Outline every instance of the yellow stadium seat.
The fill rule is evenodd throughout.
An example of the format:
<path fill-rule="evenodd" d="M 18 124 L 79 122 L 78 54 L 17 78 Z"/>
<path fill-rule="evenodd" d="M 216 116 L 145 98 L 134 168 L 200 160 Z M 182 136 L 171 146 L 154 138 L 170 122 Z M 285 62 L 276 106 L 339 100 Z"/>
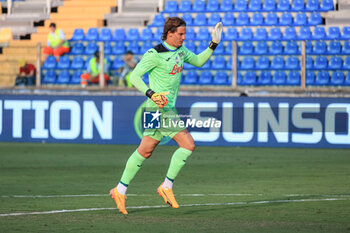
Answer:
<path fill-rule="evenodd" d="M 12 38 L 12 32 L 11 28 L 3 28 L 0 32 L 0 42 L 7 42 L 11 40 Z"/>

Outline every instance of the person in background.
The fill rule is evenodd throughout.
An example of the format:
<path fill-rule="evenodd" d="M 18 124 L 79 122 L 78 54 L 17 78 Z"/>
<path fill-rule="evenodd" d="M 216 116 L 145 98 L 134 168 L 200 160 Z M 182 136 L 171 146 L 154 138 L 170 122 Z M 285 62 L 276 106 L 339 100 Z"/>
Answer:
<path fill-rule="evenodd" d="M 87 68 L 87 73 L 85 73 L 81 75 L 81 85 L 82 87 L 86 87 L 89 84 L 98 84 L 99 82 L 99 76 L 101 72 L 100 65 L 100 58 L 98 50 L 96 53 L 95 51 L 94 57 L 90 59 L 89 64 Z M 110 79 L 110 78 L 108 74 L 109 67 L 106 59 L 104 59 L 104 72 L 105 86 Z"/>
<path fill-rule="evenodd" d="M 138 61 L 137 60 L 134 56 L 133 52 L 129 51 L 127 51 L 125 55 L 122 58 L 122 59 L 125 63 L 122 67 L 118 69 L 118 71 L 120 74 L 118 81 L 118 86 L 132 87 L 132 85 L 129 80 L 130 75 L 132 71 L 135 67 Z"/>
<path fill-rule="evenodd" d="M 15 86 L 24 86 L 22 85 L 30 86 L 35 85 L 36 77 L 36 68 L 33 64 L 27 63 L 25 59 L 20 59 L 18 63 L 19 69 L 19 73 L 17 77 L 16 76 Z"/>
<path fill-rule="evenodd" d="M 60 29 L 56 28 L 56 24 L 55 23 L 51 23 L 49 27 L 50 28 L 50 32 L 48 36 L 47 48 L 46 46 L 43 51 L 43 52 L 46 56 L 50 55 L 54 55 L 55 56 L 57 61 L 59 60 L 59 57 L 66 53 L 70 51 L 68 42 L 65 38 L 65 36 L 64 32 Z"/>

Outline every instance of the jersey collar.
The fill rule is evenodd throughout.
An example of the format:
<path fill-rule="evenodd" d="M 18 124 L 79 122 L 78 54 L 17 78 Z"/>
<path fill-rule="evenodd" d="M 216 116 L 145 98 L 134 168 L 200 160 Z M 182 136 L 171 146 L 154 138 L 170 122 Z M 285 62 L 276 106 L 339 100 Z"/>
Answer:
<path fill-rule="evenodd" d="M 176 49 L 179 49 L 181 46 L 177 48 L 172 46 L 167 43 L 164 41 L 162 41 L 163 46 L 169 50 L 169 51 L 174 52 L 178 50 Z"/>

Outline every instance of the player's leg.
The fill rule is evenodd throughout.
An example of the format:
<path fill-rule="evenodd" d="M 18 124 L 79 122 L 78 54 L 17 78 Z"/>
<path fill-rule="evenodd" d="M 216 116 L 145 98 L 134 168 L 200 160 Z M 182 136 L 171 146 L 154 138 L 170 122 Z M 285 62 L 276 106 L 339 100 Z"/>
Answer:
<path fill-rule="evenodd" d="M 87 86 L 90 79 L 90 75 L 87 73 L 83 73 L 81 76 L 81 85 L 82 87 L 86 87 Z"/>
<path fill-rule="evenodd" d="M 46 61 L 46 57 L 53 54 L 53 49 L 51 47 L 47 46 L 48 47 L 44 47 L 43 52 L 45 56 L 44 58 Z"/>
<path fill-rule="evenodd" d="M 172 191 L 173 183 L 176 177 L 182 168 L 186 163 L 187 158 L 191 155 L 195 148 L 194 140 L 188 130 L 184 129 L 175 135 L 173 139 L 178 143 L 179 147 L 174 153 L 171 159 L 170 165 L 165 179 L 163 183 L 159 187 L 157 191 L 163 198 L 165 202 L 174 208 L 179 208 L 179 206 L 175 199 Z"/>
<path fill-rule="evenodd" d="M 126 193 L 128 186 L 137 173 L 140 169 L 144 161 L 151 156 L 155 148 L 159 143 L 160 141 L 148 136 L 144 136 L 139 146 L 135 151 L 129 158 L 127 162 L 123 173 L 120 181 L 116 188 L 110 190 L 110 194 L 115 201 L 120 212 L 127 214 L 125 207 Z"/>

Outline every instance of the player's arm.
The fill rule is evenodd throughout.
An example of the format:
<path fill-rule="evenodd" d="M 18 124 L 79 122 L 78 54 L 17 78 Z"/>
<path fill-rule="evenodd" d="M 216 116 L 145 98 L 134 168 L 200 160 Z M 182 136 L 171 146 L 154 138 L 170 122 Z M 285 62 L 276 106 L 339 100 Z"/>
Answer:
<path fill-rule="evenodd" d="M 151 70 L 157 66 L 158 64 L 157 56 L 157 52 L 153 49 L 147 51 L 139 62 L 136 66 L 130 77 L 130 81 L 138 90 L 144 94 L 154 102 L 159 108 L 163 108 L 167 105 L 168 101 L 166 97 L 166 93 L 156 93 L 145 84 L 141 77 L 147 72 Z"/>
<path fill-rule="evenodd" d="M 222 29 L 223 27 L 221 22 L 215 26 L 215 27 L 212 33 L 212 40 L 208 48 L 201 53 L 197 55 L 189 51 L 187 53 L 185 57 L 185 62 L 186 62 L 197 67 L 202 67 L 208 60 L 211 56 L 221 40 Z"/>

